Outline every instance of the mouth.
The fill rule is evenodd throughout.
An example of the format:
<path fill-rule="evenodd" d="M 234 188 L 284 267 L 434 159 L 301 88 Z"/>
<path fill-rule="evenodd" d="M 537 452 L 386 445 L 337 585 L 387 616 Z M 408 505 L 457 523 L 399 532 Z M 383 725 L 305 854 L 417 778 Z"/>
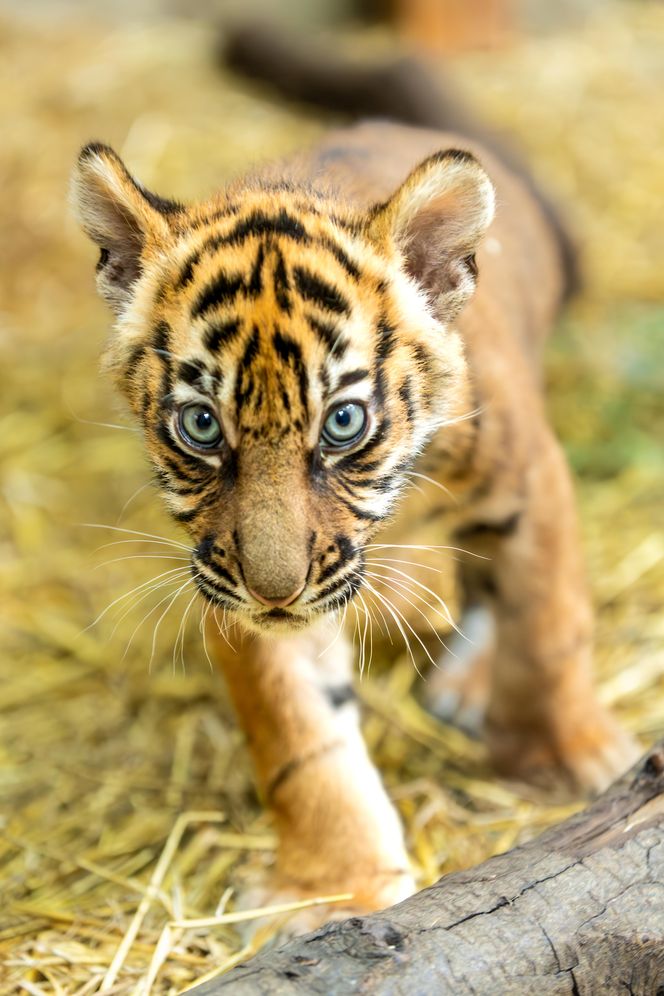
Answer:
<path fill-rule="evenodd" d="M 302 630 L 316 622 L 322 617 L 342 609 L 353 597 L 362 584 L 360 574 L 355 570 L 326 589 L 315 600 L 301 604 L 292 608 L 274 607 L 266 610 L 253 610 L 242 597 L 238 595 L 220 580 L 211 578 L 207 572 L 203 574 L 194 560 L 192 566 L 192 576 L 202 596 L 214 606 L 221 608 L 240 617 L 247 627 L 259 633 L 285 633 Z"/>

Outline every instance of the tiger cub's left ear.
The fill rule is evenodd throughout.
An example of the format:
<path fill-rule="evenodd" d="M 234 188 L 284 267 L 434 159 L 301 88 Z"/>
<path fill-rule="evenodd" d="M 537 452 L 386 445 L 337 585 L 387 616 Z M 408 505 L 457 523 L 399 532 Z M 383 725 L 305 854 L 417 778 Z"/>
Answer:
<path fill-rule="evenodd" d="M 118 315 L 131 299 L 133 287 L 151 250 L 162 248 L 172 235 L 171 222 L 181 209 L 180 205 L 158 197 L 145 190 L 131 175 L 120 158 L 109 146 L 93 143 L 82 149 L 72 175 L 71 198 L 76 215 L 86 233 L 100 249 L 97 279 L 98 290 Z"/>
<path fill-rule="evenodd" d="M 427 293 L 440 318 L 444 320 L 454 317 L 474 292 L 477 274 L 475 252 L 494 216 L 495 206 L 494 188 L 485 171 L 471 153 L 457 150 L 448 150 L 433 155 L 420 164 L 387 202 L 375 208 L 370 218 L 368 235 L 379 248 L 392 244 L 400 251 L 407 271 Z"/>

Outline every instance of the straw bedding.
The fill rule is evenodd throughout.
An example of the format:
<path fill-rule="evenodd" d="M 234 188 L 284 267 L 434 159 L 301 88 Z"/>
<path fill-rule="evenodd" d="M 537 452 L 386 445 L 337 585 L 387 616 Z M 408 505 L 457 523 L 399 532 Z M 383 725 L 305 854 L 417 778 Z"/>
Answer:
<path fill-rule="evenodd" d="M 164 616 L 163 591 L 138 590 L 90 625 L 110 602 L 181 561 L 156 558 L 180 552 L 121 529 L 178 539 L 149 484 L 140 441 L 96 370 L 107 317 L 92 293 L 93 253 L 66 217 L 66 176 L 79 144 L 96 136 L 116 145 L 146 184 L 183 198 L 203 193 L 259 157 L 280 154 L 316 136 L 323 123 L 297 110 L 278 105 L 213 66 L 210 32 L 190 22 L 156 21 L 145 27 L 82 21 L 39 25 L 6 17 L 0 33 L 0 106 L 3 111 L 0 354 L 2 372 L 0 534 L 0 993 L 85 994 L 105 985 L 112 993 L 175 993 L 244 957 L 274 933 L 275 922 L 265 918 L 249 946 L 234 923 L 238 891 L 271 859 L 274 842 L 269 821 L 258 808 L 241 739 L 225 702 L 221 681 L 207 666 L 198 627 L 201 608 L 184 594 Z M 548 185 L 567 203 L 587 253 L 587 290 L 556 336 L 547 355 L 552 414 L 577 472 L 589 571 L 598 611 L 597 668 L 602 696 L 645 744 L 664 733 L 664 600 L 662 336 L 662 232 L 655 215 L 662 196 L 664 111 L 656 52 L 664 37 L 664 10 L 656 5 L 611 7 L 576 31 L 515 44 L 510 51 L 460 58 L 453 68 L 474 101 L 494 122 L 513 131 Z M 573 807 L 492 778 L 483 746 L 430 718 L 417 704 L 421 683 L 401 647 L 378 653 L 359 689 L 366 706 L 366 736 L 406 824 L 409 846 L 422 884 L 510 847 L 564 817 Z"/>

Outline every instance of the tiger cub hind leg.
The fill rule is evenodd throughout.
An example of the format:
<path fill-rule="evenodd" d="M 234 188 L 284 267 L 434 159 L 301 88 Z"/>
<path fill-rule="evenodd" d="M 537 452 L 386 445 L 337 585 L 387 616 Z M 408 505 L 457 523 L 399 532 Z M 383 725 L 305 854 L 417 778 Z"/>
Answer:
<path fill-rule="evenodd" d="M 428 673 L 423 696 L 426 707 L 441 720 L 451 723 L 474 737 L 482 736 L 490 692 L 491 663 L 495 649 L 495 625 L 492 611 L 487 605 L 476 604 L 465 608 L 457 629 L 445 641 L 446 646 L 433 668 Z"/>
<path fill-rule="evenodd" d="M 599 702 L 592 678 L 593 614 L 585 579 L 569 470 L 560 448 L 545 422 L 539 425 L 527 466 L 513 475 L 513 494 L 488 495 L 483 508 L 471 509 L 466 525 L 456 532 L 457 543 L 469 552 L 462 565 L 463 587 L 482 592 L 495 620 L 495 642 L 491 661 L 485 729 L 492 759 L 499 772 L 535 783 L 561 782 L 575 792 L 599 792 L 639 757 L 640 749 Z M 492 505 L 510 508 L 510 515 L 492 523 L 486 512 Z"/>
<path fill-rule="evenodd" d="M 359 727 L 359 710 L 351 687 L 351 650 L 326 624 L 304 634 L 266 638 L 241 631 L 233 635 L 233 649 L 223 639 L 213 621 L 207 635 L 215 660 L 220 665 L 251 752 L 260 795 L 273 814 L 278 838 L 276 865 L 269 877 L 252 887 L 241 903 L 244 907 L 272 905 L 342 895 L 350 897 L 343 902 L 307 908 L 289 918 L 288 932 L 308 930 L 335 917 L 365 913 L 392 905 L 411 894 L 414 888 L 400 822 L 369 757 Z"/>

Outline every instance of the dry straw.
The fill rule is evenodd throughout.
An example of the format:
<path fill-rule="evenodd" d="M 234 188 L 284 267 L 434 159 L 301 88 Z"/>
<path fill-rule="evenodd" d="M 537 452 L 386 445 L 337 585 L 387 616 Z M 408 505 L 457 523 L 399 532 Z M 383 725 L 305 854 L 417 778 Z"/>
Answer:
<path fill-rule="evenodd" d="M 67 175 L 78 145 L 97 136 L 115 144 L 146 183 L 183 198 L 205 192 L 259 156 L 283 153 L 316 135 L 320 124 L 223 74 L 209 59 L 210 31 L 191 23 L 156 21 L 143 27 L 87 21 L 41 25 L 9 20 L 1 26 L 0 103 L 3 112 L 1 252 L 4 284 L 0 326 L 1 369 L 0 608 L 4 644 L 0 660 L 0 994 L 174 994 L 230 968 L 271 938 L 289 908 L 242 910 L 241 895 L 272 862 L 275 839 L 253 793 L 244 746 L 227 707 L 219 678 L 208 669 L 198 629 L 200 607 L 192 602 L 188 627 L 180 629 L 187 591 L 163 614 L 180 584 L 181 547 L 160 544 L 176 536 L 150 487 L 137 435 L 114 405 L 96 367 L 107 316 L 92 294 L 93 254 L 64 213 Z M 553 415 L 577 469 L 590 577 L 598 610 L 597 665 L 602 697 L 645 743 L 664 732 L 664 576 L 661 372 L 661 258 L 656 257 L 664 164 L 653 137 L 664 130 L 656 53 L 664 38 L 664 11 L 659 5 L 605 7 L 588 23 L 495 53 L 463 57 L 454 68 L 479 107 L 518 136 L 546 180 L 568 203 L 590 260 L 586 295 L 548 352 Z M 371 674 L 360 683 L 367 738 L 404 820 L 420 884 L 523 841 L 568 814 L 572 806 L 492 778 L 482 745 L 432 719 L 418 704 L 422 685 L 394 633 L 394 649 L 375 641 Z M 87 628 L 103 607 L 131 589 L 95 627 Z M 139 585 L 169 569 L 162 589 Z M 250 939 L 239 929 L 253 916 L 257 930 Z M 83 520 L 133 532 L 82 528 Z M 413 544 L 443 541 L 422 535 Z M 449 560 L 432 563 L 449 573 Z"/>

